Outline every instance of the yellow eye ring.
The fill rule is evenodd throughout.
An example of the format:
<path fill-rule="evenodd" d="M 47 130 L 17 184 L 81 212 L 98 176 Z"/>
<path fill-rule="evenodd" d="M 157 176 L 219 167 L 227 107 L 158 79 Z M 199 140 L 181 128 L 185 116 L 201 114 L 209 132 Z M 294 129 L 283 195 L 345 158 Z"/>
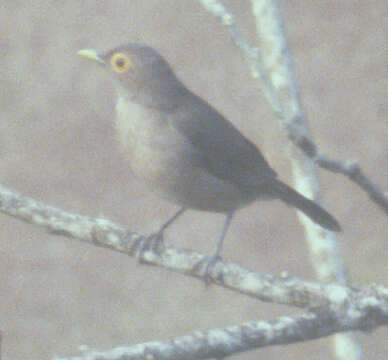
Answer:
<path fill-rule="evenodd" d="M 129 68 L 133 66 L 128 56 L 122 53 L 118 52 L 119 53 L 114 53 L 111 57 L 110 62 L 112 67 L 114 71 L 121 74 L 122 73 L 126 72 Z"/>

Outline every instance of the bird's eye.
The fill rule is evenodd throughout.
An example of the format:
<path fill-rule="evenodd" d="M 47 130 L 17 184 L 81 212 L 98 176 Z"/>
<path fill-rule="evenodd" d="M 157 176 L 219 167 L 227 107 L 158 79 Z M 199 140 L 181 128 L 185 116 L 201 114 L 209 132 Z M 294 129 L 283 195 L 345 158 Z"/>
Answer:
<path fill-rule="evenodd" d="M 110 62 L 112 67 L 115 72 L 120 73 L 120 74 L 126 72 L 131 66 L 132 68 L 132 64 L 129 57 L 126 55 L 122 53 L 114 53 L 111 58 Z"/>

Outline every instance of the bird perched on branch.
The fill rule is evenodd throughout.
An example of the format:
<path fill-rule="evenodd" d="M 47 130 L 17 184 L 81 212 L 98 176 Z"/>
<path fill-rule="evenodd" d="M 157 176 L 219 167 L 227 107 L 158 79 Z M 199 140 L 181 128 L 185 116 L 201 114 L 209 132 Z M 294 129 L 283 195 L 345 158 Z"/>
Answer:
<path fill-rule="evenodd" d="M 146 45 L 131 43 L 102 53 L 91 49 L 79 50 L 79 55 L 97 62 L 115 79 L 118 91 L 116 127 L 118 139 L 123 153 L 134 174 L 160 196 L 180 206 L 180 210 L 161 227 L 157 233 L 161 236 L 164 230 L 187 209 L 194 209 L 227 214 L 217 245 L 217 249 L 208 262 L 207 271 L 220 257 L 223 242 L 234 213 L 240 208 L 260 199 L 278 199 L 300 210 L 313 221 L 326 229 L 337 231 L 341 230 L 339 223 L 324 209 L 277 179 L 277 175 L 254 144 L 240 133 L 228 120 L 203 99 L 192 92 L 179 80 L 166 60 L 154 49 Z"/>

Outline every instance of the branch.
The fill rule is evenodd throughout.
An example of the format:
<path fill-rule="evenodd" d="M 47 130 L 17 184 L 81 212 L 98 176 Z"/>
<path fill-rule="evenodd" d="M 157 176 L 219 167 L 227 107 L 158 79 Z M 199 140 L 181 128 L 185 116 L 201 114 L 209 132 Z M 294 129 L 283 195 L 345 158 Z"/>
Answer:
<path fill-rule="evenodd" d="M 366 176 L 363 173 L 359 165 L 354 161 L 345 161 L 331 158 L 319 152 L 319 150 L 312 140 L 306 135 L 304 130 L 303 130 L 296 121 L 295 123 L 286 124 L 288 137 L 303 153 L 314 161 L 319 166 L 329 171 L 347 176 L 349 180 L 350 180 L 356 184 L 367 193 L 372 201 L 374 201 L 388 216 L 388 195 L 383 192 L 379 187 Z"/>
<path fill-rule="evenodd" d="M 347 176 L 349 180 L 359 185 L 380 208 L 388 215 L 388 197 L 381 189 L 362 173 L 361 168 L 355 162 L 329 158 L 321 153 L 315 144 L 311 139 L 303 124 L 301 124 L 299 116 L 305 116 L 300 114 L 297 116 L 282 120 L 282 125 L 286 131 L 289 139 L 296 146 L 319 166 L 329 171 Z M 236 24 L 234 16 L 217 0 L 199 0 L 205 8 L 219 19 L 229 32 L 234 43 L 247 57 L 250 61 L 251 66 L 252 76 L 259 79 L 259 83 L 267 100 L 271 105 L 274 111 L 279 117 L 284 118 L 284 108 L 272 82 L 276 78 L 276 74 L 272 74 L 272 80 L 266 73 L 265 66 L 261 57 L 265 57 L 266 53 L 262 52 L 258 49 L 249 45 L 242 35 Z M 257 21 L 266 25 L 270 24 L 273 19 L 264 19 L 263 14 L 266 14 L 280 16 L 278 10 L 267 11 L 268 1 L 251 1 L 254 3 L 260 3 L 254 9 Z M 285 57 L 289 57 L 288 50 L 280 49 L 278 51 Z M 290 91 L 296 93 L 296 84 L 292 84 Z M 267 48 L 273 49 L 275 46 L 269 46 L 265 44 Z M 286 59 L 286 63 L 290 64 L 292 60 Z M 280 71 L 281 75 L 278 79 L 283 77 L 285 74 Z M 269 50 L 269 55 L 273 58 L 273 53 Z M 270 32 L 269 37 L 273 39 Z M 282 42 L 286 42 L 283 38 Z"/>
<path fill-rule="evenodd" d="M 327 166 L 330 162 L 320 154 L 311 139 L 306 118 L 302 108 L 293 70 L 291 58 L 285 34 L 283 22 L 279 7 L 276 0 L 251 0 L 252 8 L 256 21 L 257 36 L 261 52 L 250 47 L 237 28 L 233 15 L 217 0 L 200 0 L 203 6 L 214 15 L 219 18 L 230 33 L 233 41 L 247 56 L 251 63 L 253 78 L 259 78 L 265 96 L 271 105 L 275 113 L 279 118 L 282 126 L 287 132 L 288 137 L 296 147 L 292 151 L 291 161 L 296 188 L 308 197 L 316 199 L 321 199 L 320 189 L 315 164 L 333 171 L 331 166 Z M 323 231 L 316 226 L 300 212 L 299 217 L 305 228 L 307 242 L 310 248 L 313 264 L 318 276 L 321 281 L 347 283 L 347 277 L 343 262 L 336 244 L 334 234 L 327 231 Z M 388 199 L 374 184 L 363 175 L 358 167 L 351 177 L 350 172 L 346 172 L 345 162 L 331 161 L 330 163 L 336 163 L 342 169 L 341 173 L 348 175 L 349 179 L 355 182 L 387 213 Z M 353 352 L 345 356 L 337 351 L 338 358 L 350 360 L 362 359 L 362 353 L 360 347 L 349 337 L 340 340 L 337 336 L 336 343 L 337 348 L 343 346 L 343 340 L 352 346 Z"/>
<path fill-rule="evenodd" d="M 146 248 L 150 241 L 146 236 L 135 233 L 123 226 L 114 223 L 106 219 L 95 219 L 76 214 L 72 214 L 21 195 L 8 189 L 0 184 L 0 211 L 4 213 L 40 227 L 52 234 L 63 236 L 89 243 L 93 245 L 108 248 L 128 255 L 137 257 L 142 263 L 161 267 L 190 276 L 205 279 L 205 266 L 197 266 L 205 259 L 204 255 L 190 250 L 180 249 L 170 246 L 162 246 L 157 249 L 152 247 Z M 222 261 L 217 264 L 210 275 L 216 284 L 239 292 L 262 301 L 283 304 L 300 307 L 318 307 L 333 303 L 344 303 L 350 301 L 364 291 L 337 284 L 319 284 L 288 276 L 278 277 L 268 274 L 262 274 L 253 272 L 227 261 Z"/>
<path fill-rule="evenodd" d="M 294 316 L 284 316 L 268 321 L 247 322 L 239 326 L 231 326 L 221 329 L 214 329 L 202 332 L 198 331 L 188 335 L 163 342 L 158 341 L 145 343 L 126 347 L 122 346 L 105 352 L 91 351 L 83 356 L 63 358 L 55 360 L 133 360 L 143 359 L 151 360 L 168 360 L 172 359 L 179 360 L 221 358 L 239 353 L 272 345 L 285 345 L 324 337 L 335 333 L 353 330 L 369 330 L 379 325 L 388 324 L 388 289 L 370 287 L 363 293 L 357 294 L 350 302 L 344 303 L 339 306 L 320 307 L 306 313 Z M 377 305 L 383 303 L 382 307 Z"/>
<path fill-rule="evenodd" d="M 216 0 L 199 0 L 205 9 L 217 17 L 228 30 L 235 45 L 246 55 L 250 62 L 252 77 L 260 79 L 259 84 L 267 100 L 271 105 L 275 112 L 280 116 L 283 112 L 280 101 L 274 88 L 264 68 L 264 65 L 261 59 L 260 49 L 251 47 L 241 34 L 241 32 L 237 26 L 233 14 L 224 7 L 220 1 Z"/>
<path fill-rule="evenodd" d="M 321 154 L 317 153 L 315 160 L 319 166 L 335 173 L 339 173 L 345 175 L 352 181 L 361 187 L 369 196 L 372 201 L 374 201 L 388 216 L 388 195 L 384 193 L 381 189 L 366 176 L 363 173 L 360 167 L 356 162 L 350 161 L 343 161 L 332 159 Z"/>
<path fill-rule="evenodd" d="M 251 322 L 238 327 L 231 327 L 195 333 L 166 343 L 158 342 L 147 343 L 127 348 L 122 347 L 106 353 L 90 353 L 84 359 L 136 359 L 143 354 L 143 359 L 186 359 L 219 357 L 273 344 L 284 344 L 326 336 L 333 333 L 355 329 L 369 330 L 381 325 L 388 324 L 388 289 L 377 285 L 373 285 L 360 290 L 345 287 L 337 284 L 327 285 L 316 284 L 289 277 L 281 278 L 251 272 L 231 263 L 218 263 L 211 275 L 217 284 L 233 289 L 261 300 L 293 305 L 301 307 L 314 306 L 318 310 L 294 317 L 284 317 L 270 321 Z M 205 257 L 189 250 L 181 250 L 170 247 L 140 251 L 147 243 L 147 238 L 132 232 L 122 226 L 113 223 L 105 219 L 95 219 L 75 214 L 71 214 L 20 195 L 0 185 L 0 210 L 4 213 L 41 227 L 53 234 L 65 236 L 112 249 L 130 255 L 137 256 L 145 263 L 160 266 L 192 276 L 203 277 L 205 272 L 197 266 Z"/>

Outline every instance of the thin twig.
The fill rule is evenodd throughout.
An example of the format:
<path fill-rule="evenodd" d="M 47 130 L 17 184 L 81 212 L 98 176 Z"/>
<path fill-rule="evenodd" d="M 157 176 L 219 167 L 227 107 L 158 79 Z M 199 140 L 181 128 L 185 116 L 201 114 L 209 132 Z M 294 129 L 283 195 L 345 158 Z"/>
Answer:
<path fill-rule="evenodd" d="M 355 183 L 360 186 L 379 207 L 388 215 L 388 196 L 373 182 L 369 178 L 363 174 L 362 170 L 357 162 L 351 161 L 341 161 L 334 159 L 328 157 L 318 153 L 316 161 L 321 167 L 331 171 L 335 173 L 340 173 L 346 176 Z"/>
<path fill-rule="evenodd" d="M 362 170 L 358 163 L 354 161 L 345 161 L 332 158 L 322 154 L 310 138 L 306 136 L 305 131 L 301 129 L 297 123 L 291 123 L 286 125 L 288 136 L 291 141 L 307 156 L 313 160 L 320 167 L 334 173 L 345 175 L 367 193 L 373 202 L 374 201 L 388 216 L 388 196 L 373 182 L 369 178 L 363 174 Z"/>

